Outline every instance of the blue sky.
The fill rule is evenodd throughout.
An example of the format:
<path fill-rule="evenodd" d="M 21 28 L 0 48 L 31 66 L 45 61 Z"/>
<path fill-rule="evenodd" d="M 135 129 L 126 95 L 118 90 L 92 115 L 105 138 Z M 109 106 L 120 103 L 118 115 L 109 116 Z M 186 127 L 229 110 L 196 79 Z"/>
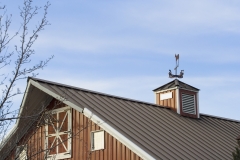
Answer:
<path fill-rule="evenodd" d="M 73 0 L 69 1 L 57 0 L 50 1 L 51 6 L 47 17 L 51 24 L 40 35 L 34 46 L 36 53 L 33 61 L 45 59 L 51 55 L 56 55 L 44 70 L 39 71 L 39 78 L 115 95 L 154 103 L 154 95 L 152 90 L 172 80 L 168 78 L 168 70 L 175 68 L 175 54 L 180 54 L 180 69 L 185 69 L 185 75 L 182 81 L 200 89 L 200 112 L 207 114 L 240 120 L 240 38 L 240 1 L 204 0 L 199 1 L 193 0 L 180 1 L 154 0 L 143 1 L 139 0 L 128 1 L 124 0 L 118 1 L 89 1 Z M 13 13 L 11 33 L 15 33 L 19 26 L 20 20 L 18 6 L 22 4 L 20 0 L 4 0 L 0 3 L 8 5 L 8 13 Z M 18 86 L 23 90 L 25 89 L 26 81 L 21 81 Z M 15 98 L 15 106 L 20 104 L 22 97 Z M 34 2 L 39 5 L 43 5 L 46 1 L 42 0 Z M 17 44 L 19 39 L 15 39 L 11 44 Z"/>

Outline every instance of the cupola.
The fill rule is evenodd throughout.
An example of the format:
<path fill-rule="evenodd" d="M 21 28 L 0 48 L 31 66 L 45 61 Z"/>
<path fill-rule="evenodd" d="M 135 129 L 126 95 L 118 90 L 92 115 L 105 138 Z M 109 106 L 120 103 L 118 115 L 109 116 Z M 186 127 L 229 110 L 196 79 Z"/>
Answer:
<path fill-rule="evenodd" d="M 168 83 L 153 90 L 155 93 L 156 100 L 156 104 L 163 106 L 166 106 L 170 108 L 179 114 L 183 116 L 185 116 L 195 118 L 199 118 L 199 89 L 198 89 L 183 82 L 177 79 L 174 80 Z"/>
<path fill-rule="evenodd" d="M 176 61 L 176 67 L 174 68 L 175 72 L 175 75 L 172 74 L 171 70 L 169 70 L 169 78 L 174 78 L 176 79 L 168 83 L 153 90 L 155 92 L 156 100 L 156 104 L 169 107 L 180 115 L 195 118 L 199 118 L 199 89 L 198 89 L 179 80 L 177 79 L 179 78 L 183 78 L 184 71 L 182 69 L 179 75 L 177 75 L 177 69 L 179 66 L 179 54 L 175 55 Z"/>

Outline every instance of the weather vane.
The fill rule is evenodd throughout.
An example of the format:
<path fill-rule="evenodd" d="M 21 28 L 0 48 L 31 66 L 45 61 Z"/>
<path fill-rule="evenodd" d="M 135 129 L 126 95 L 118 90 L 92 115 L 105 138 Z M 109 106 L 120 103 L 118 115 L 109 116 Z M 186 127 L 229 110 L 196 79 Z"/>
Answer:
<path fill-rule="evenodd" d="M 181 70 L 180 74 L 178 76 L 177 73 L 177 69 L 179 66 L 179 54 L 175 54 L 176 62 L 176 67 L 174 68 L 175 72 L 175 74 L 174 76 L 171 72 L 171 70 L 169 70 L 169 78 L 183 78 L 184 70 Z"/>

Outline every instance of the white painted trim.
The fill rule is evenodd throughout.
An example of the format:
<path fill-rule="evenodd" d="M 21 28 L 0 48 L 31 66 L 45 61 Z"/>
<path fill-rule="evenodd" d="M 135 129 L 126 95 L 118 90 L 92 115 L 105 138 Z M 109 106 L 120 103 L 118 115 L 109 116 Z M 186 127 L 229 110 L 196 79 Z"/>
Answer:
<path fill-rule="evenodd" d="M 173 96 L 172 95 L 173 92 L 168 92 L 166 93 L 160 94 L 160 100 L 172 99 Z"/>
<path fill-rule="evenodd" d="M 154 93 L 155 99 L 155 104 L 157 104 L 157 93 Z"/>
<path fill-rule="evenodd" d="M 28 148 L 27 144 L 24 146 L 25 145 L 17 146 L 16 152 L 17 152 L 15 156 L 17 160 L 24 160 L 28 159 L 28 157 L 27 152 Z M 21 147 L 25 147 L 20 151 L 19 150 L 19 149 L 23 148 Z"/>
<path fill-rule="evenodd" d="M 179 88 L 177 88 L 176 91 L 176 101 L 177 113 L 180 114 L 180 98 L 179 95 L 180 97 L 179 92 Z"/>
<path fill-rule="evenodd" d="M 61 97 L 61 96 L 56 94 L 53 92 L 42 86 L 37 82 L 33 81 L 35 80 L 30 79 L 27 85 L 27 90 L 26 88 L 25 94 L 23 98 L 23 100 L 21 104 L 20 109 L 19 116 L 21 115 L 23 108 L 23 107 L 25 104 L 26 99 L 30 85 L 32 85 L 37 88 L 41 90 L 47 94 L 48 94 L 53 97 L 61 101 L 65 97 Z M 0 149 L 5 145 L 5 141 L 6 143 L 10 137 L 16 132 L 17 128 L 17 127 L 19 124 L 19 119 L 17 119 L 16 123 L 11 131 L 11 132 L 8 133 L 6 138 L 4 138 L 4 142 L 0 145 Z M 62 102 L 69 106 L 70 106 L 79 112 L 82 112 L 83 110 L 83 109 L 74 104 L 69 101 L 66 100 Z"/>
<path fill-rule="evenodd" d="M 29 83 L 30 83 L 34 86 L 46 93 L 50 95 L 58 100 L 62 101 L 65 97 L 61 97 L 61 96 L 56 94 L 48 89 L 44 87 L 37 82 L 36 82 L 31 79 L 30 79 Z M 78 106 L 67 100 L 64 100 L 63 103 L 64 103 L 69 106 L 70 106 L 76 110 L 80 112 L 82 112 L 83 109 Z"/>
<path fill-rule="evenodd" d="M 3 139 L 3 143 L 1 144 L 0 149 L 1 151 L 1 147 L 3 147 L 8 140 L 12 135 L 13 134 L 15 133 L 18 127 L 17 127 L 19 123 L 19 119 L 17 119 L 15 124 L 9 133 L 7 133 L 7 137 Z M 23 99 L 22 104 L 21 102 L 20 110 L 18 116 L 20 116 L 22 112 L 24 104 L 25 104 L 25 101 L 27 96 L 26 96 L 28 92 L 30 85 L 30 83 L 28 83 L 27 86 Z"/>
<path fill-rule="evenodd" d="M 17 129 L 17 125 L 15 124 L 12 129 L 11 129 L 9 133 L 7 133 L 6 137 L 2 140 L 4 141 L 0 143 L 0 149 L 1 151 L 2 147 L 4 147 L 4 146 L 9 139 L 10 137 L 11 139 L 11 136 L 15 133 Z"/>
<path fill-rule="evenodd" d="M 155 92 L 153 93 L 158 93 L 165 92 L 170 90 L 179 89 L 185 90 L 198 93 L 199 91 L 192 90 L 183 88 L 175 87 L 173 88 L 168 89 Z"/>
<path fill-rule="evenodd" d="M 187 89 L 183 88 L 179 88 L 179 89 L 189 91 L 193 92 L 198 93 L 198 91 Z"/>
<path fill-rule="evenodd" d="M 123 144 L 135 153 L 140 157 L 145 160 L 155 160 L 155 158 L 154 158 L 145 151 L 128 139 L 120 133 L 105 122 L 100 118 L 97 116 L 87 108 L 84 108 L 83 113 L 85 116 L 92 120 L 92 121 L 98 125 L 104 130 L 114 137 Z"/>
<path fill-rule="evenodd" d="M 197 94 L 197 118 L 200 118 L 199 103 L 199 91 Z"/>
<path fill-rule="evenodd" d="M 71 146 L 72 140 L 71 134 L 72 128 L 72 114 L 71 109 L 68 105 L 67 107 L 60 108 L 48 111 L 48 113 L 50 112 L 57 115 L 57 119 L 59 122 L 59 113 L 64 112 L 66 112 L 67 118 L 68 126 L 67 133 L 64 132 L 66 131 L 61 131 L 61 126 L 59 127 L 59 123 L 58 122 L 56 127 L 58 128 L 57 130 L 56 128 L 55 133 L 49 134 L 48 131 L 49 124 L 45 125 L 45 131 L 46 135 L 45 139 L 46 141 L 45 150 L 49 149 L 48 148 L 48 138 L 49 136 L 53 137 L 52 136 L 56 137 L 57 142 L 56 142 L 58 145 L 59 141 L 58 143 L 60 136 L 58 135 L 64 135 L 64 134 L 68 136 L 67 142 L 68 144 L 66 150 L 66 152 L 58 153 L 59 146 L 56 146 L 57 152 L 57 154 L 53 154 L 49 155 L 49 153 L 45 152 L 46 155 L 47 153 L 47 160 L 51 160 L 54 156 L 54 159 L 59 160 L 57 159 L 62 159 L 71 158 L 72 156 L 72 151 L 71 153 L 72 148 L 72 144 Z M 65 146 L 64 143 L 63 145 Z M 63 121 L 62 123 L 64 123 Z"/>
<path fill-rule="evenodd" d="M 20 107 L 20 111 L 18 115 L 19 117 L 21 115 L 23 108 L 23 107 L 25 103 L 28 92 L 30 87 L 30 83 L 27 84 L 27 89 L 26 89 L 22 103 Z M 19 119 L 17 119 L 16 127 L 17 125 L 18 127 L 19 121 Z"/>
<path fill-rule="evenodd" d="M 179 87 L 175 87 L 173 88 L 167 89 L 155 92 L 156 93 L 166 92 L 167 91 L 177 89 Z"/>

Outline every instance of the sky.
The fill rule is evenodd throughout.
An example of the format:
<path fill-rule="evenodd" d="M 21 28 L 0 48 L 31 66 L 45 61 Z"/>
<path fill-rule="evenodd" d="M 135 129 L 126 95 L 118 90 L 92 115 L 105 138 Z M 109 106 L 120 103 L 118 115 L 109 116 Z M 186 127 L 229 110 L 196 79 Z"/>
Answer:
<path fill-rule="evenodd" d="M 184 70 L 184 78 L 180 80 L 199 89 L 199 108 L 201 113 L 238 120 L 240 120 L 240 1 L 206 0 L 197 1 L 193 0 L 178 1 L 174 0 L 150 0 L 146 1 L 138 0 L 120 0 L 111 1 L 107 0 L 95 1 L 71 0 L 67 1 L 61 0 L 52 0 L 48 13 L 48 20 L 52 24 L 39 34 L 39 38 L 33 46 L 36 52 L 33 58 L 32 63 L 49 58 L 52 54 L 55 58 L 50 61 L 47 67 L 39 71 L 39 78 L 123 97 L 155 103 L 155 97 L 152 90 L 173 80 L 167 77 L 169 69 L 173 70 L 175 66 L 175 54 L 180 54 L 180 63 L 178 71 Z M 12 14 L 12 24 L 10 28 L 10 33 L 15 33 L 19 28 L 21 23 L 18 6 L 22 6 L 22 0 L 2 0 L 0 4 L 6 4 L 7 14 Z M 43 12 L 40 11 L 28 28 L 32 28 L 40 19 Z M 14 106 L 19 107 L 23 96 L 14 98 Z M 18 86 L 21 90 L 25 90 L 26 80 L 18 82 Z M 43 0 L 39 1 L 35 0 L 34 5 L 43 6 L 47 1 Z M 12 46 L 19 43 L 19 39 L 15 38 L 11 43 Z"/>

